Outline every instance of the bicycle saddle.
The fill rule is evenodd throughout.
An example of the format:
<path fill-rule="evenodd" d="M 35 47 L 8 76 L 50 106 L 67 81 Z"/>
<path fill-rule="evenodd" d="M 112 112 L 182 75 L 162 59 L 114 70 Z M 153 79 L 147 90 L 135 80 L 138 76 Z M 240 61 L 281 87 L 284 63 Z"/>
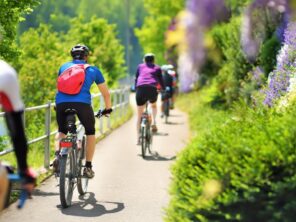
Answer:
<path fill-rule="evenodd" d="M 77 111 L 75 109 L 69 108 L 65 110 L 65 113 L 68 114 L 77 114 Z"/>

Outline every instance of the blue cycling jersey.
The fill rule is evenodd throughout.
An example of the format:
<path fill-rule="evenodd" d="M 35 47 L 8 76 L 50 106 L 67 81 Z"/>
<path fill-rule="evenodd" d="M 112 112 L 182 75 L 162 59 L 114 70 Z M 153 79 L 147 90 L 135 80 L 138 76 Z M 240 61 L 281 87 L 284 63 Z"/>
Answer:
<path fill-rule="evenodd" d="M 84 103 L 91 104 L 91 99 L 90 88 L 93 83 L 100 84 L 105 82 L 104 78 L 101 72 L 98 68 L 94 66 L 89 66 L 86 70 L 85 80 L 83 85 L 79 94 L 74 95 L 70 95 L 62 93 L 58 91 L 56 94 L 56 101 L 55 99 L 56 104 L 67 102 L 79 102 Z M 85 64 L 87 63 L 83 60 L 73 60 L 73 61 L 65 63 L 60 67 L 58 75 L 60 75 L 62 72 L 70 67 L 75 64 Z"/>

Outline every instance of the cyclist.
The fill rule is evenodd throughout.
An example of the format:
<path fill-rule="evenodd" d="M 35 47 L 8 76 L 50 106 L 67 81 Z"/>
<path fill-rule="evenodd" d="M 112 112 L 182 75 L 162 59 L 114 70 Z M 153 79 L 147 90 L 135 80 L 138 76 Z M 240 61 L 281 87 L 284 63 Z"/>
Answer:
<path fill-rule="evenodd" d="M 86 162 L 85 167 L 83 172 L 84 176 L 90 178 L 94 178 L 94 172 L 92 169 L 92 161 L 95 149 L 95 118 L 93 110 L 91 104 L 91 97 L 90 88 L 93 83 L 97 84 L 98 87 L 104 99 L 105 104 L 105 108 L 102 114 L 108 114 L 112 112 L 111 101 L 111 97 L 103 76 L 100 70 L 95 66 L 88 66 L 85 70 L 85 79 L 82 86 L 81 91 L 77 94 L 71 95 L 57 91 L 56 98 L 56 110 L 57 114 L 56 117 L 58 125 L 58 132 L 55 138 L 55 154 L 56 158 L 53 164 L 55 171 L 58 171 L 59 147 L 59 143 L 61 139 L 66 137 L 67 132 L 66 121 L 66 117 L 65 110 L 69 108 L 75 109 L 77 111 L 77 115 L 81 123 L 85 127 L 86 141 Z M 62 65 L 59 70 L 58 75 L 61 75 L 65 70 L 78 64 L 87 64 L 87 60 L 89 55 L 89 48 L 84 45 L 78 44 L 73 47 L 70 52 L 73 60 Z"/>
<path fill-rule="evenodd" d="M 162 76 L 164 84 L 165 89 L 166 90 L 161 93 L 161 98 L 162 102 L 161 111 L 162 111 L 161 115 L 162 119 L 164 115 L 164 101 L 168 99 L 171 100 L 173 93 L 173 87 L 174 79 L 172 75 L 170 74 L 171 70 L 169 68 L 171 67 L 168 65 L 163 65 L 161 68 L 162 72 Z"/>
<path fill-rule="evenodd" d="M 176 100 L 176 95 L 178 91 L 177 80 L 177 74 L 175 70 L 174 71 L 174 66 L 170 64 L 167 65 L 167 70 L 168 74 L 172 76 L 173 80 L 172 87 L 172 95 L 171 99 L 170 108 L 172 109 L 174 108 L 175 98 Z"/>
<path fill-rule="evenodd" d="M 158 82 L 164 90 L 164 86 L 160 68 L 158 65 L 154 64 L 155 60 L 155 55 L 151 53 L 145 54 L 143 63 L 138 65 L 135 82 L 136 90 L 136 101 L 138 109 L 137 127 L 138 139 L 138 143 L 139 145 L 140 135 L 139 137 L 141 117 L 144 111 L 146 102 L 148 101 L 151 103 L 152 113 L 152 132 L 156 133 L 157 131 L 156 121 L 157 109 L 157 104 L 156 104 L 158 95 L 157 88 Z"/>
<path fill-rule="evenodd" d="M 35 185 L 36 180 L 36 176 L 34 172 L 28 167 L 27 158 L 28 149 L 26 136 L 25 135 L 22 117 L 24 109 L 24 106 L 19 93 L 19 88 L 16 71 L 8 64 L 4 61 L 0 59 L 0 104 L 3 108 L 5 112 L 5 118 L 10 137 L 12 141 L 13 146 L 17 161 L 18 170 L 23 182 L 23 188 L 27 190 L 30 194 L 32 192 Z M 6 198 L 8 184 L 7 173 L 4 166 L 0 164 L 0 211 L 3 207 L 3 205 Z"/>

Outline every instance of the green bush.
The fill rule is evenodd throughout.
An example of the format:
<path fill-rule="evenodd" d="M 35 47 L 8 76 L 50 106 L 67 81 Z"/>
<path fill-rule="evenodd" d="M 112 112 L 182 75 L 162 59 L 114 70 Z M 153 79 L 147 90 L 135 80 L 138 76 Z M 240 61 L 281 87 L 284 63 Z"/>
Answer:
<path fill-rule="evenodd" d="M 222 54 L 222 60 L 216 79 L 218 84 L 217 85 L 218 93 L 215 97 L 220 101 L 224 101 L 229 107 L 233 101 L 236 101 L 239 95 L 239 90 L 241 82 L 246 78 L 247 72 L 252 68 L 246 59 L 241 49 L 240 37 L 241 21 L 241 17 L 233 17 L 230 22 L 225 24 L 217 25 L 209 32 L 212 37 L 217 48 Z"/>
<path fill-rule="evenodd" d="M 274 35 L 264 43 L 261 47 L 259 58 L 259 64 L 263 69 L 265 73 L 266 77 L 268 77 L 269 73 L 275 68 L 276 64 L 276 56 L 281 47 L 281 44 L 277 37 Z"/>
<path fill-rule="evenodd" d="M 289 222 L 295 220 L 296 197 L 296 155 L 295 151 L 296 143 L 295 137 L 296 133 L 295 121 L 296 117 L 296 108 L 292 106 L 287 112 L 280 114 L 272 110 L 266 110 L 262 108 L 252 109 L 240 102 L 232 111 L 231 118 L 224 118 L 224 122 L 219 121 L 219 115 L 213 116 L 219 124 L 210 124 L 208 132 L 194 138 L 188 146 L 179 156 L 173 168 L 173 180 L 171 188 L 171 200 L 167 210 L 166 221 L 236 221 L 253 222 L 257 221 L 280 222 Z M 192 119 L 192 124 L 201 124 Z"/>

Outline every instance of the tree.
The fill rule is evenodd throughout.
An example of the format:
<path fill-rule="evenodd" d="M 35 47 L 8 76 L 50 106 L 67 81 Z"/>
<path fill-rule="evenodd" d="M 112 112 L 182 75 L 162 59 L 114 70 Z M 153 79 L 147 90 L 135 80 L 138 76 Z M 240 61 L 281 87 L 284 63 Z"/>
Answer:
<path fill-rule="evenodd" d="M 44 104 L 49 100 L 53 101 L 55 95 L 57 74 L 59 66 L 65 61 L 68 54 L 66 51 L 66 46 L 62 44 L 61 40 L 59 38 L 57 33 L 52 31 L 50 26 L 44 24 L 36 29 L 31 29 L 23 34 L 20 39 L 20 47 L 21 51 L 19 73 L 20 82 L 24 101 L 27 107 Z"/>
<path fill-rule="evenodd" d="M 106 20 L 92 17 L 90 21 L 91 22 L 83 23 L 83 18 L 82 17 L 71 20 L 71 28 L 68 33 L 66 37 L 66 42 L 72 45 L 72 46 L 78 43 L 82 43 L 88 46 L 91 51 L 91 55 L 89 59 L 89 63 L 96 65 L 103 71 L 104 77 L 106 77 L 109 86 L 115 86 L 118 79 L 125 76 L 126 69 L 124 65 L 124 49 L 120 42 L 116 37 L 116 25 L 112 25 L 108 24 Z"/>
<path fill-rule="evenodd" d="M 184 7 L 184 0 L 169 1 L 163 0 L 158 1 L 147 0 L 145 3 L 145 7 L 149 15 L 144 19 L 144 25 L 139 29 L 135 30 L 136 35 L 139 39 L 145 53 L 146 52 L 152 52 L 156 54 L 157 62 L 160 63 L 165 63 L 165 56 L 166 48 L 164 43 L 165 41 L 165 33 L 167 30 L 169 25 L 172 20 Z"/>
<path fill-rule="evenodd" d="M 23 14 L 31 12 L 33 7 L 39 3 L 39 0 L 21 0 L 15 1 L 5 0 L 1 0 L 0 5 L 0 57 L 4 58 L 11 61 L 18 55 L 18 51 L 16 46 L 14 42 L 16 35 L 16 27 L 18 23 L 22 18 Z"/>

